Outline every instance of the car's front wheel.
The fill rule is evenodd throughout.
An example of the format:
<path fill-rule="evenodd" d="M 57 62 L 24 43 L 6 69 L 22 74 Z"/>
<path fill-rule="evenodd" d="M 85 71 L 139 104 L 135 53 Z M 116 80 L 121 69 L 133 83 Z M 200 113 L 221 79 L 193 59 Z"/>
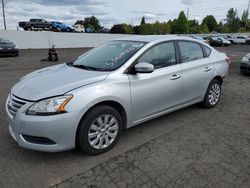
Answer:
<path fill-rule="evenodd" d="M 121 116 L 117 110 L 109 106 L 103 105 L 94 108 L 87 113 L 83 118 L 79 126 L 77 137 L 77 144 L 79 148 L 87 154 L 96 155 L 107 151 L 111 149 L 115 145 L 119 138 L 123 128 L 123 122 Z"/>
<path fill-rule="evenodd" d="M 212 108 L 212 107 L 216 106 L 216 105 L 219 101 L 221 94 L 221 84 L 218 80 L 214 79 L 210 82 L 210 83 L 207 89 L 206 94 L 204 98 L 203 105 L 208 108 Z"/>

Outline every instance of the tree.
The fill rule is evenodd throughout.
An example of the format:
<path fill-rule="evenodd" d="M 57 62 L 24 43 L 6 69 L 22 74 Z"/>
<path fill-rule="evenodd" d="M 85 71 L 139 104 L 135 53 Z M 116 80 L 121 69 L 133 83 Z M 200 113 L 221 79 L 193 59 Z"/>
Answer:
<path fill-rule="evenodd" d="M 189 33 L 188 32 L 188 21 L 185 15 L 184 11 L 181 11 L 177 20 L 176 25 L 176 33 L 181 34 Z"/>
<path fill-rule="evenodd" d="M 247 27 L 249 12 L 248 14 L 248 10 L 245 10 L 242 15 L 241 20 L 241 27 L 244 27 L 245 29 L 245 25 Z M 247 29 L 247 28 L 246 27 L 246 29 Z"/>
<path fill-rule="evenodd" d="M 209 32 L 216 31 L 217 31 L 217 27 L 218 25 L 216 19 L 213 17 L 215 16 L 209 15 L 205 17 L 202 22 L 202 25 L 206 24 L 209 30 Z"/>
<path fill-rule="evenodd" d="M 169 34 L 171 30 L 170 27 L 170 25 L 168 23 L 164 22 L 161 24 L 162 30 L 162 34 Z"/>
<path fill-rule="evenodd" d="M 204 33 L 209 33 L 209 30 L 207 25 L 206 24 L 202 24 L 204 25 L 201 25 L 201 32 Z"/>
<path fill-rule="evenodd" d="M 145 17 L 142 17 L 141 24 L 141 25 L 146 24 L 145 19 Z"/>
<path fill-rule="evenodd" d="M 133 26 L 133 34 L 139 34 L 139 30 L 140 26 Z"/>
<path fill-rule="evenodd" d="M 232 8 L 228 11 L 227 16 L 227 22 L 230 32 L 237 32 L 239 30 L 240 26 L 240 20 L 237 15 L 237 11 L 235 8 L 235 10 Z"/>
<path fill-rule="evenodd" d="M 201 29 L 198 21 L 194 19 L 195 20 L 190 20 L 188 21 L 188 25 L 189 33 L 193 34 L 197 34 L 201 32 Z"/>
<path fill-rule="evenodd" d="M 144 35 L 151 35 L 156 34 L 154 32 L 153 25 L 151 24 L 144 24 L 140 26 L 139 30 L 139 34 Z"/>
<path fill-rule="evenodd" d="M 95 32 L 99 32 L 101 28 L 101 26 L 100 21 L 94 16 L 90 16 L 92 17 L 86 17 L 84 20 L 84 27 L 87 28 L 93 28 Z"/>
<path fill-rule="evenodd" d="M 176 32 L 177 19 L 172 20 L 174 21 L 170 20 L 167 22 L 169 24 L 170 28 L 170 32 L 171 34 L 175 34 Z"/>
<path fill-rule="evenodd" d="M 125 34 L 131 34 L 133 33 L 133 29 L 131 25 L 128 25 L 124 23 L 125 24 L 120 24 L 112 25 L 114 26 L 110 29 L 110 33 Z"/>
<path fill-rule="evenodd" d="M 222 33 L 222 31 L 224 24 L 223 25 L 222 21 L 220 21 L 217 27 L 217 31 L 218 33 Z"/>

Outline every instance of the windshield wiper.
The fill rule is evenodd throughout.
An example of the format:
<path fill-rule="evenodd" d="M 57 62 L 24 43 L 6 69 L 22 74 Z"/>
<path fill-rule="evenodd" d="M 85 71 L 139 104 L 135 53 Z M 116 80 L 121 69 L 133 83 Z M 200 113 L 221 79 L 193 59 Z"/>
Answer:
<path fill-rule="evenodd" d="M 68 65 L 78 68 L 88 70 L 99 70 L 96 68 L 92 67 L 80 64 L 73 64 L 73 62 L 69 63 Z"/>
<path fill-rule="evenodd" d="M 68 66 L 72 66 L 78 68 L 87 70 L 102 71 L 110 71 L 110 70 L 103 68 L 97 68 L 84 65 L 80 64 L 76 64 L 72 63 L 75 61 L 71 61 L 66 63 Z"/>

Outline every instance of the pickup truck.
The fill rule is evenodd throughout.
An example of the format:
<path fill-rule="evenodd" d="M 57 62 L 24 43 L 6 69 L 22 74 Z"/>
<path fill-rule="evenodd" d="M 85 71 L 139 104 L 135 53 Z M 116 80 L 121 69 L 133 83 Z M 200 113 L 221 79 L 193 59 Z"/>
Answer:
<path fill-rule="evenodd" d="M 30 30 L 36 30 L 40 29 L 45 30 L 51 30 L 52 28 L 52 27 L 51 23 L 46 21 L 47 20 L 42 19 L 32 18 L 29 22 L 25 21 L 19 22 L 19 27 L 23 28 L 25 31 Z"/>

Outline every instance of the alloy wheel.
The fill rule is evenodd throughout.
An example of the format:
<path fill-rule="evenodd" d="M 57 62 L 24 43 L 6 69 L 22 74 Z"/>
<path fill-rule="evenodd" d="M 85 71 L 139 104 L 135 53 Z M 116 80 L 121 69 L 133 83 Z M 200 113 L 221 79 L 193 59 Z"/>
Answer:
<path fill-rule="evenodd" d="M 221 91 L 220 85 L 217 83 L 216 83 L 212 85 L 209 91 L 208 97 L 209 101 L 210 104 L 214 106 L 218 102 L 220 97 Z"/>
<path fill-rule="evenodd" d="M 91 147 L 95 148 L 96 149 L 102 149 L 106 148 L 112 144 L 116 138 L 118 134 L 118 131 L 119 127 L 117 119 L 112 115 L 110 114 L 103 114 L 95 119 L 92 123 L 89 129 L 88 134 L 88 141 Z"/>

